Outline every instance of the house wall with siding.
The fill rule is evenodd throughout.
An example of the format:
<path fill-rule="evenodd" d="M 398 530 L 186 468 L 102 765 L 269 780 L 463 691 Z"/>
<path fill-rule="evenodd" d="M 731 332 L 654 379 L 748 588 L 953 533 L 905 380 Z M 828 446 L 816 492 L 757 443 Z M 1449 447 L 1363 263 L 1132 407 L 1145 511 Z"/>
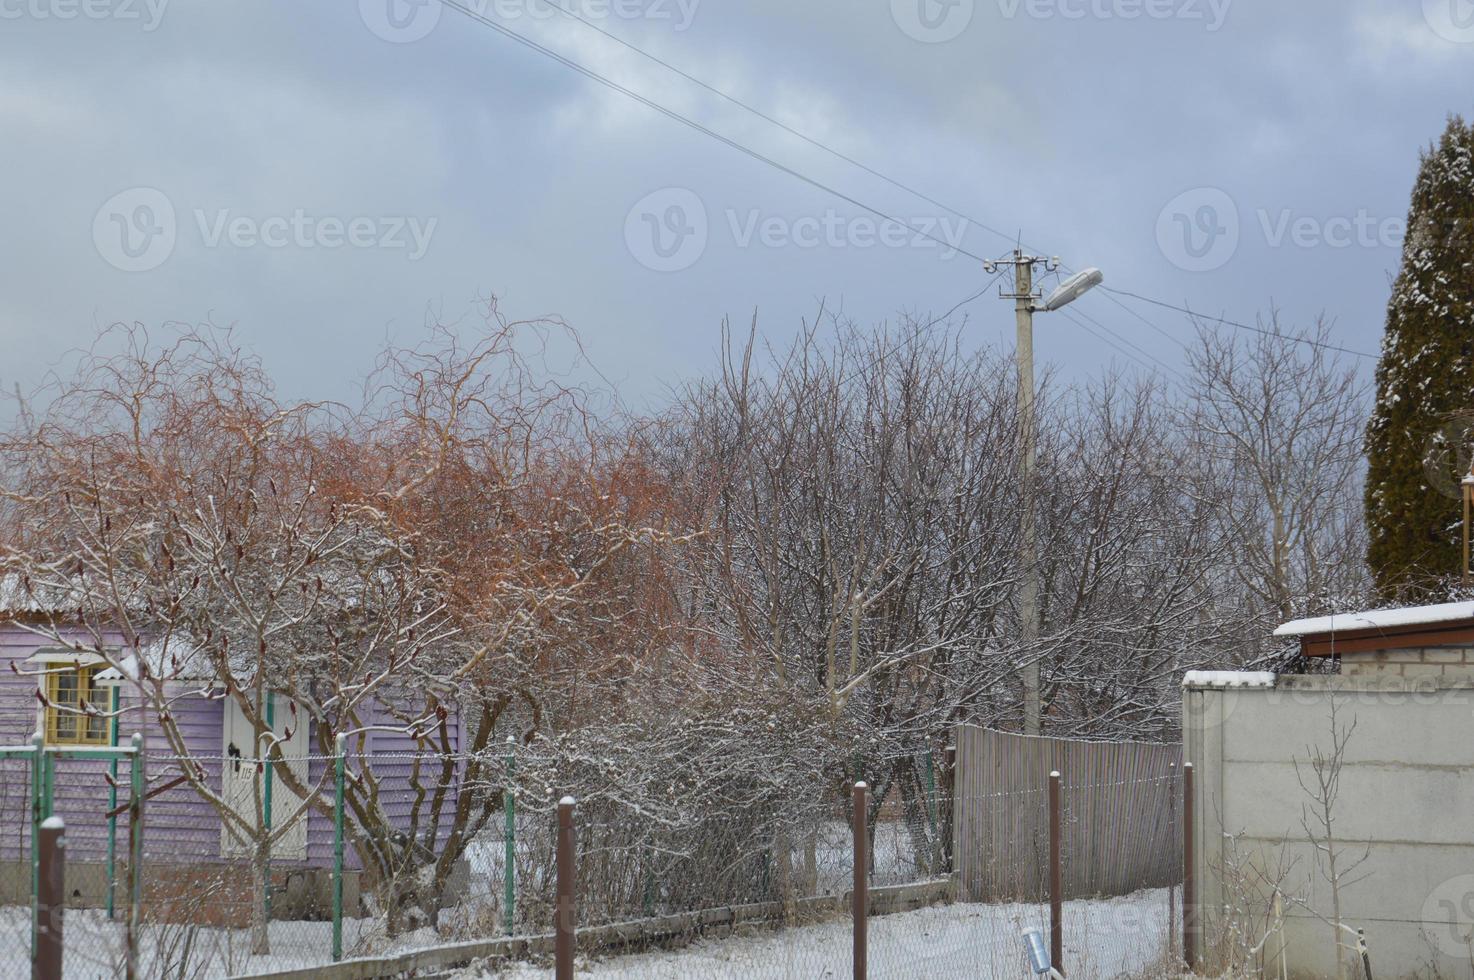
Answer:
<path fill-rule="evenodd" d="M 150 862 L 188 863 L 221 861 L 221 822 L 213 806 L 185 783 L 146 800 L 144 849 Z M 66 820 L 69 857 L 78 862 L 103 862 L 107 851 L 110 765 L 105 761 L 57 760 L 53 811 Z M 23 663 L 39 651 L 57 645 L 15 623 L 0 624 L 0 746 L 27 746 L 40 721 L 37 667 Z M 182 695 L 170 708 L 189 755 L 206 770 L 209 789 L 219 793 L 223 763 L 224 702 L 190 694 L 194 686 L 180 683 L 174 692 Z M 404 733 L 375 731 L 364 739 L 363 752 L 384 784 L 392 789 L 385 808 L 397 826 L 408 830 L 415 793 L 409 782 L 415 743 Z M 29 854 L 30 774 L 25 760 L 0 761 L 0 860 L 13 861 Z M 148 784 L 152 790 L 180 774 L 180 761 L 171 750 L 153 713 L 142 708 L 137 695 L 125 681 L 120 691 L 119 741 L 126 745 L 134 731 L 144 734 Z M 325 867 L 333 860 L 334 828 L 330 815 L 313 806 L 307 812 L 307 865 Z M 321 785 L 326 802 L 333 800 L 332 763 L 321 750 L 315 731 L 308 731 L 308 782 Z M 119 764 L 118 803 L 128 800 L 128 765 Z M 119 855 L 127 851 L 127 820 L 119 818 L 117 834 Z M 460 718 L 453 718 L 449 730 L 452 751 L 460 748 Z M 344 855 L 347 868 L 358 868 L 358 856 L 350 846 Z M 90 646 L 91 636 L 77 633 L 77 641 Z M 369 712 L 373 720 L 382 722 L 381 712 Z M 350 771 L 363 763 L 351 760 Z M 282 860 L 284 866 L 305 863 Z"/>

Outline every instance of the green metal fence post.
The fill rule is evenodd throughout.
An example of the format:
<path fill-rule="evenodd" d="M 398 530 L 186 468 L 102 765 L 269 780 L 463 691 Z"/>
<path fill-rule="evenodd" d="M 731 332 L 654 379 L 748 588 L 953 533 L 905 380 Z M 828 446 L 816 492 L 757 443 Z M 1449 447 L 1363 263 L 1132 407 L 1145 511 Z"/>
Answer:
<path fill-rule="evenodd" d="M 54 815 L 55 780 L 55 751 L 46 751 L 43 747 L 42 754 L 42 821 Z"/>
<path fill-rule="evenodd" d="M 31 738 L 31 816 L 30 839 L 31 879 L 31 901 L 32 907 L 30 952 L 33 963 L 37 952 L 37 936 L 39 924 L 39 910 L 38 897 L 40 884 L 39 869 L 39 841 L 40 825 L 44 819 L 43 778 L 44 736 L 38 730 Z"/>
<path fill-rule="evenodd" d="M 263 829 L 268 839 L 265 866 L 263 904 L 265 921 L 269 923 L 271 916 L 271 864 L 269 839 L 272 827 L 272 807 L 273 770 L 271 749 L 275 740 L 274 717 L 274 691 L 266 693 L 265 720 L 269 735 L 264 755 L 263 819 L 264 823 Z M 258 754 L 262 753 L 259 739 L 256 749 Z"/>
<path fill-rule="evenodd" d="M 142 897 L 145 777 L 144 739 L 142 733 L 134 733 L 131 738 L 132 754 L 131 758 L 129 812 L 130 838 L 129 881 L 129 906 L 126 928 L 126 980 L 138 980 L 137 958 Z"/>
<path fill-rule="evenodd" d="M 342 958 L 344 835 L 344 809 L 346 736 L 340 732 L 335 738 L 334 862 L 333 872 L 332 927 L 332 958 L 335 963 Z"/>
<path fill-rule="evenodd" d="M 119 761 L 115 755 L 110 762 L 108 835 L 107 850 L 107 881 L 106 914 L 109 921 L 115 918 L 117 816 Z M 119 746 L 119 725 L 120 685 L 114 685 L 110 693 L 111 716 L 109 724 L 110 746 L 115 749 Z"/>
<path fill-rule="evenodd" d="M 513 778 L 515 763 L 513 749 L 515 742 L 510 735 L 507 739 L 506 772 L 504 791 L 504 929 L 507 935 L 512 935 L 515 927 L 515 793 L 513 787 Z"/>

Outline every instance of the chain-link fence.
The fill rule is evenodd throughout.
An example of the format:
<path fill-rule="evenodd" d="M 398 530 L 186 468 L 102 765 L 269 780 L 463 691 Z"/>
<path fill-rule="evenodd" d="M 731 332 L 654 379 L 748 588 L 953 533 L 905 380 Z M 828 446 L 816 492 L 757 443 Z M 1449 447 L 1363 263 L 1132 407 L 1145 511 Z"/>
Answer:
<path fill-rule="evenodd" d="M 549 784 L 565 761 L 520 750 L 480 755 L 344 753 L 265 761 L 247 758 L 132 754 L 126 748 L 104 752 L 0 750 L 0 813 L 5 819 L 1 975 L 28 976 L 32 944 L 33 822 L 53 812 L 67 819 L 65 952 L 67 976 L 125 976 L 131 956 L 137 976 L 224 977 L 325 966 L 343 958 L 388 958 L 469 943 L 455 966 L 467 976 L 547 976 L 557 945 L 559 819 Z M 1026 976 L 1024 932 L 1060 926 L 1060 963 L 1071 978 L 1163 976 L 1180 952 L 1181 794 L 1174 777 L 1146 776 L 1097 782 L 1063 773 L 1053 808 L 1048 789 L 959 787 L 937 753 L 870 762 L 874 776 L 858 815 L 848 778 L 786 787 L 728 787 L 730 807 L 650 809 L 650 794 L 622 794 L 616 777 L 586 793 L 572 810 L 577 973 L 596 977 L 852 977 L 857 945 L 853 905 L 859 834 L 868 917 L 862 946 L 870 977 Z"/>
<path fill-rule="evenodd" d="M 33 792 L 29 749 L 13 750 L 0 749 L 0 965 L 0 976 L 29 976 L 32 923 L 31 896 L 35 887 L 31 846 Z"/>

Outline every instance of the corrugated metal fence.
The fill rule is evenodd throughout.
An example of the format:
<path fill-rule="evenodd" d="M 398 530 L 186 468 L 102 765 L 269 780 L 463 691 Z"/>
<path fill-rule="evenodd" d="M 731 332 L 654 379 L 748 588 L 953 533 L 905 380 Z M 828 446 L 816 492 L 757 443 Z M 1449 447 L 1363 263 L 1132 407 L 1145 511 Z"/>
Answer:
<path fill-rule="evenodd" d="M 1123 895 L 1147 888 L 1167 887 L 1182 880 L 1180 810 L 1176 800 L 1182 746 L 1121 742 L 1095 742 L 1022 736 L 959 725 L 956 744 L 954 843 L 961 898 L 965 901 L 1041 901 L 1047 896 L 1049 845 L 1048 780 L 1052 769 L 1063 774 L 1062 867 L 1065 899 Z"/>

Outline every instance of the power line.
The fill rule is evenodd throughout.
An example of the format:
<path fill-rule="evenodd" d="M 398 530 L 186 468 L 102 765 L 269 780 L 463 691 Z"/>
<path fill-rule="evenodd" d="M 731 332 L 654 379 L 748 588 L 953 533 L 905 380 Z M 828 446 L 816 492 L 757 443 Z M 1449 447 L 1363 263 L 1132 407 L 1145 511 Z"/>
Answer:
<path fill-rule="evenodd" d="M 924 192 L 872 167 L 861 161 L 760 110 L 749 103 L 715 86 L 658 56 L 609 31 L 575 11 L 565 8 L 559 0 L 541 0 L 563 15 L 576 21 L 626 49 L 662 67 L 733 105 L 809 144 L 897 188 L 1001 238 L 1011 243 L 1015 242 L 1015 236 L 995 228 L 932 197 Z"/>
<path fill-rule="evenodd" d="M 627 87 L 465 5 L 459 0 L 440 0 L 444 4 L 512 40 L 667 117 L 798 180 L 946 248 L 980 262 L 987 261 L 983 257 L 937 237 L 714 130 Z M 605 29 L 554 0 L 544 0 L 550 7 L 614 42 L 778 128 L 895 187 L 1011 243 L 1015 237 L 1000 230 L 785 123 L 717 87 Z M 1124 290 L 1103 287 L 1107 293 L 1129 297 L 1192 316 L 1200 316 L 1189 309 Z M 1184 342 L 1112 296 L 1111 301 L 1168 340 L 1186 349 Z M 1374 360 L 1373 355 L 1304 338 L 1289 338 L 1298 342 Z M 1272 331 L 1218 316 L 1209 320 L 1215 323 L 1269 335 Z M 1092 318 L 1088 318 L 1100 328 L 1132 346 L 1165 369 L 1172 370 L 1154 356 Z"/>
<path fill-rule="evenodd" d="M 1087 313 L 1077 305 L 1067 310 L 1063 311 L 1072 314 L 1072 319 L 1081 318 L 1088 321 L 1093 324 L 1098 328 L 1122 343 L 1128 345 L 1143 356 L 1157 365 L 1165 371 L 1180 380 L 1185 380 L 1182 375 L 1150 351 L 1133 341 L 1112 329 L 1099 320 Z M 1127 351 L 1121 351 L 1126 356 L 1142 366 L 1147 367 L 1150 371 L 1150 367 Z M 1058 268 L 1053 272 L 1057 282 L 1061 277 Z M 1073 271 L 1067 266 L 1061 263 L 1059 267 L 1069 271 Z M 1186 348 L 1180 341 L 1176 341 L 1185 352 Z M 1176 340 L 1170 335 L 1165 335 L 1170 339 Z M 1166 333 L 1158 328 L 1160 332 Z M 1083 327 L 1085 324 L 1079 324 Z M 1111 341 L 1105 341 L 1109 344 Z"/>
<path fill-rule="evenodd" d="M 566 17 L 576 21 L 611 41 L 805 142 L 893 186 L 1007 241 L 1014 242 L 1014 237 L 938 199 L 915 187 L 885 173 L 782 121 L 695 75 L 611 32 L 573 10 L 564 7 L 559 0 L 541 0 Z M 1170 342 L 1186 350 L 1184 341 L 1111 295 L 1110 301 Z M 1134 294 L 1121 292 L 1126 295 L 1192 315 L 1190 311 Z M 1224 325 L 1253 330 L 1258 328 L 1219 317 L 1216 322 Z M 1361 357 L 1372 357 L 1366 354 L 1342 348 L 1332 348 Z M 1119 338 L 1121 336 L 1097 321 L 1091 320 Z M 1147 352 L 1152 361 L 1158 360 Z M 1139 350 L 1143 349 L 1132 343 Z"/>
<path fill-rule="evenodd" d="M 1148 359 L 1168 374 L 1180 381 L 1187 381 L 1182 374 L 1145 348 L 1107 326 L 1102 322 L 1076 306 L 1059 310 L 1085 331 L 1113 348 L 1130 360 L 1149 371 L 1154 369 L 1140 358 Z M 1067 265 L 1060 262 L 1053 272 L 1057 283 L 1061 278 L 1060 269 L 1073 272 Z M 1110 337 L 1103 336 L 1082 322 L 1082 318 Z M 1139 353 L 1141 357 L 1122 347 L 1123 343 Z M 1115 343 L 1109 338 L 1113 338 L 1121 343 Z"/>
<path fill-rule="evenodd" d="M 891 223 L 905 228 L 920 237 L 928 239 L 950 250 L 982 262 L 987 259 L 935 236 L 757 151 L 633 90 L 465 5 L 458 0 L 440 0 L 443 4 L 462 13 L 471 19 L 536 52 L 556 61 L 574 71 L 638 102 L 669 118 L 722 143 L 752 158 Z"/>
<path fill-rule="evenodd" d="M 910 332 L 893 346 L 868 359 L 866 365 L 847 375 L 840 382 L 841 386 L 859 377 L 864 371 L 875 367 L 883 359 L 899 351 L 917 335 L 928 330 L 938 323 L 947 321 L 961 308 L 975 301 L 990 290 L 997 281 L 1005 274 L 1001 267 L 982 288 L 961 300 L 943 315 L 933 317 L 926 323 Z"/>
<path fill-rule="evenodd" d="M 1183 340 L 1143 316 L 1137 311 L 1128 306 L 1112 295 L 1107 295 L 1107 299 L 1122 310 L 1127 312 L 1170 342 L 1176 345 L 1185 352 L 1189 349 Z M 1061 262 L 1061 268 L 1072 273 L 1076 271 L 1067 264 Z"/>
<path fill-rule="evenodd" d="M 1093 328 L 1083 318 L 1084 314 L 1079 311 L 1066 308 L 1058 311 L 1083 330 L 1114 349 L 1130 360 L 1149 371 L 1155 370 L 1152 366 L 1121 344 L 1129 345 L 1139 351 L 1159 368 L 1180 382 L 1186 382 L 1185 377 L 1175 369 L 1093 318 L 1088 318 L 1102 333 Z M 1111 338 L 1115 338 L 1119 343 L 1114 342 Z"/>
<path fill-rule="evenodd" d="M 1179 306 L 1150 298 L 1133 292 L 1103 286 L 1099 288 L 1107 292 L 1127 297 L 1185 314 L 1189 316 L 1281 339 L 1288 339 L 1314 347 L 1346 354 L 1370 360 L 1379 360 L 1375 355 L 1309 338 L 1299 337 L 1290 337 L 1262 327 L 1220 317 L 1205 316 L 1183 306 Z"/>

